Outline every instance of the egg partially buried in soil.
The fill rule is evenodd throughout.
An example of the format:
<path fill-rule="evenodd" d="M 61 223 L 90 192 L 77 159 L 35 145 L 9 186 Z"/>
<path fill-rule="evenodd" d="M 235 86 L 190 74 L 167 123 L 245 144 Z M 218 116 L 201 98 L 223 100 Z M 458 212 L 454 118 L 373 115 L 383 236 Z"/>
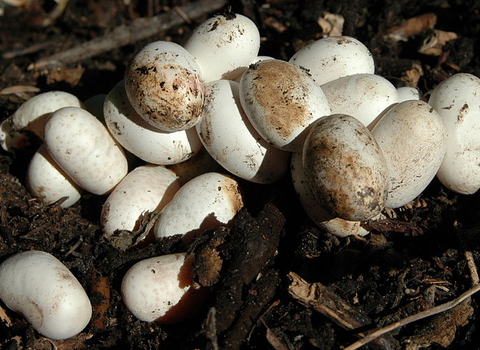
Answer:
<path fill-rule="evenodd" d="M 125 88 L 129 101 L 140 116 L 151 125 L 161 130 L 170 132 L 189 129 L 196 124 L 200 115 L 204 100 L 204 84 L 201 75 L 201 69 L 189 52 L 179 45 L 173 42 L 157 41 L 147 45 L 138 52 L 128 64 L 125 74 Z"/>
<path fill-rule="evenodd" d="M 245 112 L 257 132 L 268 142 L 274 146 L 286 151 L 300 151 L 307 133 L 307 128 L 317 119 L 331 113 L 327 99 L 322 89 L 313 80 L 306 71 L 290 63 L 279 60 L 262 60 L 250 66 L 243 75 L 240 82 L 240 101 Z"/>
<path fill-rule="evenodd" d="M 360 121 L 349 115 L 338 114 L 320 118 L 312 127 L 307 137 L 303 150 L 303 164 L 307 179 L 314 195 L 322 206 L 330 213 L 343 219 L 353 221 L 365 221 L 376 217 L 384 208 L 388 183 L 388 172 L 385 158 L 377 143 L 369 131 Z"/>

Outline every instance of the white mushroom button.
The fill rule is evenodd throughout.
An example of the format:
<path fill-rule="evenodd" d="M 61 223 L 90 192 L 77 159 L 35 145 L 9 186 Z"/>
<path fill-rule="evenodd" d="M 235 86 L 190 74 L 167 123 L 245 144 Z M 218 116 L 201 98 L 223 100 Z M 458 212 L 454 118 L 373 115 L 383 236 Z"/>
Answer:
<path fill-rule="evenodd" d="M 308 70 L 317 84 L 322 85 L 328 82 L 345 76 L 364 73 L 373 74 L 375 69 L 373 57 L 371 53 L 365 45 L 355 38 L 347 36 L 334 36 L 322 38 L 316 41 L 299 50 L 290 58 L 289 62 Z"/>
<path fill-rule="evenodd" d="M 173 198 L 162 210 L 154 227 L 154 234 L 157 239 L 178 235 L 184 236 L 184 241 L 188 243 L 194 236 L 199 234 L 208 229 L 218 227 L 223 224 L 227 224 L 233 219 L 235 215 L 243 206 L 243 201 L 238 182 L 231 177 L 220 173 L 210 172 L 196 177 L 183 185 Z"/>
<path fill-rule="evenodd" d="M 290 63 L 279 60 L 261 60 L 255 64 L 251 65 L 242 76 L 240 83 L 240 101 L 245 112 L 257 132 L 269 143 L 283 150 L 290 151 L 300 151 L 302 147 L 309 126 L 320 117 L 331 114 L 329 104 L 322 88 L 314 82 L 306 71 Z"/>
<path fill-rule="evenodd" d="M 43 144 L 33 156 L 27 168 L 26 181 L 26 187 L 33 196 L 38 198 L 45 204 L 51 204 L 60 200 L 64 199 L 60 204 L 61 208 L 66 208 L 76 203 L 81 197 L 82 189 L 69 178 L 69 177 L 52 158 Z"/>
<path fill-rule="evenodd" d="M 95 117 L 85 110 L 75 107 L 64 107 L 53 113 L 45 126 L 45 143 L 50 154 L 55 161 L 75 183 L 90 193 L 101 195 L 108 193 L 114 188 L 127 173 L 128 169 L 128 163 L 122 148 L 113 138 L 103 124 Z"/>
<path fill-rule="evenodd" d="M 110 91 L 106 98 L 104 105 L 104 115 L 107 127 L 115 139 L 127 150 L 139 158 L 151 164 L 165 165 L 176 164 L 185 161 L 194 155 L 202 149 L 202 145 L 194 128 L 172 132 L 166 132 L 152 126 L 139 116 L 132 106 L 127 98 L 123 79 Z"/>
<path fill-rule="evenodd" d="M 115 234 L 116 230 L 126 230 L 133 231 L 139 229 L 141 221 L 143 216 L 150 212 L 159 211 L 168 203 L 180 187 L 177 177 L 172 171 L 167 169 L 162 166 L 139 166 L 125 176 L 108 197 L 103 206 L 101 214 L 101 223 L 105 237 L 109 237 Z"/>
<path fill-rule="evenodd" d="M 337 79 L 323 85 L 322 88 L 325 94 L 332 112 L 332 114 L 345 114 L 350 115 L 358 119 L 367 127 L 380 114 L 387 108 L 393 104 L 399 101 L 398 93 L 394 85 L 384 78 L 378 75 L 372 74 L 356 74 Z"/>
<path fill-rule="evenodd" d="M 446 127 L 438 114 L 427 102 L 410 100 L 398 104 L 390 108 L 371 131 L 386 159 L 389 177 L 389 187 L 385 207 L 396 208 L 404 205 L 417 197 L 428 185 L 435 176 L 443 160 L 446 150 Z"/>
<path fill-rule="evenodd" d="M 130 102 L 139 115 L 151 125 L 164 131 L 170 132 L 189 129 L 197 123 L 201 112 L 204 100 L 204 85 L 200 68 L 190 53 L 179 45 L 172 42 L 158 41 L 147 45 L 136 54 L 128 65 L 125 74 L 125 89 Z"/>
<path fill-rule="evenodd" d="M 388 172 L 385 158 L 378 145 L 371 133 L 362 123 L 352 116 L 344 115 L 332 115 L 319 119 L 313 126 L 305 142 L 303 153 L 303 164 L 310 188 L 321 205 L 331 214 L 350 221 L 366 221 L 378 216 L 384 208 L 388 183 Z"/>
<path fill-rule="evenodd" d="M 12 116 L 3 121 L 0 127 L 0 141 L 4 149 L 8 150 L 12 147 L 21 147 L 23 138 L 18 132 L 22 130 L 29 130 L 33 132 L 42 139 L 44 126 L 49 116 L 58 109 L 69 106 L 77 107 L 81 107 L 81 101 L 75 96 L 69 93 L 61 91 L 51 91 L 36 95 L 21 105 Z"/>
<path fill-rule="evenodd" d="M 201 120 L 195 127 L 205 148 L 218 163 L 231 173 L 246 180 L 263 184 L 276 182 L 286 173 L 288 166 L 289 154 L 270 145 L 257 133 L 244 113 L 239 100 L 239 85 L 235 81 L 219 80 L 207 84 L 207 92 L 205 105 Z"/>
<path fill-rule="evenodd" d="M 445 80 L 434 88 L 428 102 L 440 115 L 447 129 L 447 151 L 444 159 L 437 174 L 438 179 L 449 189 L 461 194 L 474 194 L 480 187 L 480 79 L 472 74 L 464 73 L 458 73 Z"/>
<path fill-rule="evenodd" d="M 173 323 L 189 317 L 192 312 L 198 307 L 200 291 L 192 288 L 191 259 L 186 258 L 186 253 L 178 253 L 149 258 L 138 262 L 129 269 L 123 278 L 121 286 L 122 299 L 130 312 L 141 321 L 151 322 L 156 321 L 164 323 Z"/>
<path fill-rule="evenodd" d="M 227 13 L 214 16 L 199 25 L 183 45 L 186 50 L 189 51 L 201 67 L 203 77 L 206 82 L 221 79 L 235 79 L 255 58 L 259 52 L 260 44 L 260 35 L 257 27 L 253 21 L 243 15 L 231 13 Z"/>
<path fill-rule="evenodd" d="M 8 308 L 22 315 L 40 334 L 53 339 L 66 339 L 74 336 L 82 331 L 90 321 L 92 313 L 91 303 L 83 287 L 63 263 L 49 253 L 34 250 L 18 253 L 10 257 L 0 265 L 0 298 Z"/>
<path fill-rule="evenodd" d="M 414 87 L 403 86 L 405 87 L 401 87 L 397 88 L 398 98 L 399 98 L 399 102 L 401 102 L 409 100 L 420 100 L 420 94 L 418 89 Z"/>

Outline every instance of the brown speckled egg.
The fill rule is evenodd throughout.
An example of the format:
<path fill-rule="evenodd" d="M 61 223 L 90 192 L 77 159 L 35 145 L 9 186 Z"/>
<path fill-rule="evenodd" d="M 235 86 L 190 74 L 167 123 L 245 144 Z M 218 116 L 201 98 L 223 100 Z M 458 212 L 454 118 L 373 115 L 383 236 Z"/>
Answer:
<path fill-rule="evenodd" d="M 386 197 L 386 192 L 388 181 L 388 173 L 385 158 L 378 145 L 368 129 L 359 121 L 352 116 L 341 114 L 333 114 L 319 119 L 313 126 L 305 142 L 303 150 L 303 164 L 309 184 L 313 193 L 324 208 L 332 214 L 346 220 L 361 221 L 372 219 L 383 210 Z"/>

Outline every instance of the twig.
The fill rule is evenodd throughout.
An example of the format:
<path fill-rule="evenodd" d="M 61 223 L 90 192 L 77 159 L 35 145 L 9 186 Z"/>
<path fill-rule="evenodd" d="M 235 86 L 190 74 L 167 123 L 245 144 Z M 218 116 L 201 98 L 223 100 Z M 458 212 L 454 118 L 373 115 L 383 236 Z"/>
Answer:
<path fill-rule="evenodd" d="M 411 316 L 405 318 L 397 322 L 393 323 L 370 334 L 345 348 L 343 350 L 354 350 L 387 333 L 416 321 L 441 313 L 451 309 L 455 307 L 479 291 L 480 291 L 480 285 L 476 285 L 461 295 L 457 298 L 451 301 L 437 306 L 427 310 L 423 311 Z"/>
<path fill-rule="evenodd" d="M 27 70 L 48 70 L 62 65 L 68 63 L 77 62 L 108 51 L 123 46 L 145 39 L 174 26 L 184 23 L 185 19 L 179 15 L 179 11 L 189 18 L 197 18 L 203 15 L 219 10 L 227 4 L 228 0 L 199 0 L 173 10 L 153 17 L 136 19 L 132 21 L 130 25 L 117 27 L 115 30 L 103 36 L 81 44 L 68 50 L 56 53 L 29 65 Z"/>

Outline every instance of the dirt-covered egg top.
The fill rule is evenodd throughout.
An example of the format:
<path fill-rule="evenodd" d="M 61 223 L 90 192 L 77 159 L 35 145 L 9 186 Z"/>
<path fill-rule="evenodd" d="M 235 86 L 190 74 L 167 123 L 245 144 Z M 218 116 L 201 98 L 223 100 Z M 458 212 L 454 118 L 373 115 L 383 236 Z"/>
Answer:
<path fill-rule="evenodd" d="M 378 145 L 368 129 L 359 121 L 351 116 L 339 114 L 321 118 L 313 125 L 304 145 L 303 154 L 303 164 L 311 189 L 321 205 L 334 215 L 346 220 L 359 221 L 369 220 L 380 214 L 384 207 L 388 182 L 388 174 L 385 158 Z"/>
<path fill-rule="evenodd" d="M 173 42 L 157 41 L 147 45 L 134 56 L 128 65 L 125 74 L 125 89 L 130 102 L 139 115 L 153 126 L 168 132 L 188 129 L 195 125 L 201 112 L 204 100 L 204 86 L 200 68 L 189 52 L 179 45 Z"/>

